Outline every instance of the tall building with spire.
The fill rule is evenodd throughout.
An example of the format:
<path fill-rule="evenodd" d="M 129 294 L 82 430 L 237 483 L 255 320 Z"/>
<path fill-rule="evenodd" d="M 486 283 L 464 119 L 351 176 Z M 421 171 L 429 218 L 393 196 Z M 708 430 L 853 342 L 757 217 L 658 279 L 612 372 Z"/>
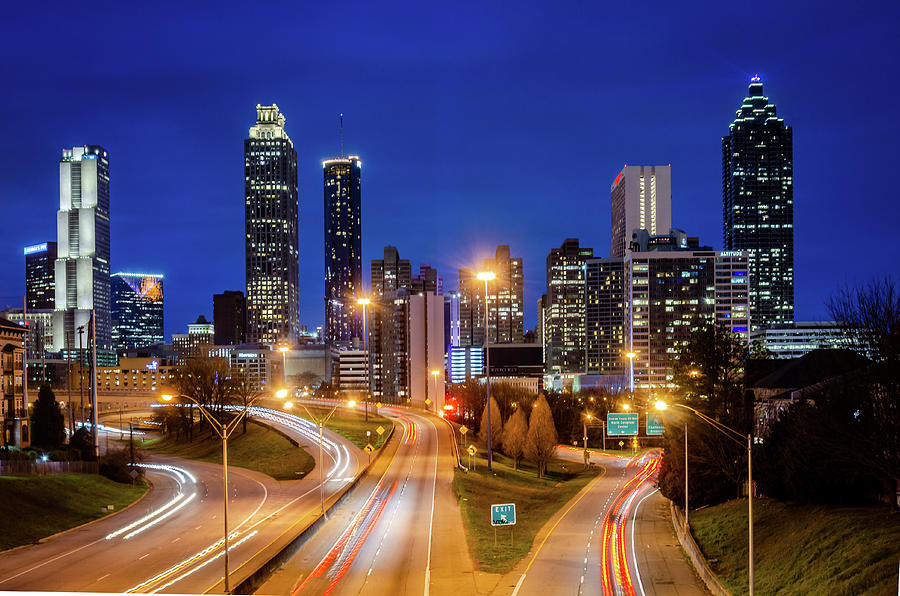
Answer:
<path fill-rule="evenodd" d="M 337 157 L 323 161 L 324 176 L 325 258 L 325 343 L 336 346 L 349 346 L 355 338 L 360 339 L 362 335 L 362 323 L 357 307 L 357 299 L 362 293 L 361 212 L 361 161 L 358 156 L 353 155 L 346 157 Z"/>
<path fill-rule="evenodd" d="M 299 263 L 298 178 L 297 153 L 285 129 L 285 117 L 279 110 L 278 105 L 267 106 L 257 105 L 257 121 L 249 130 L 249 136 L 244 142 L 245 172 L 245 229 L 247 342 L 271 345 L 296 342 L 299 334 Z"/>
<path fill-rule="evenodd" d="M 68 354 L 78 346 L 77 329 L 82 326 L 85 334 L 89 335 L 91 311 L 95 313 L 97 348 L 107 350 L 112 346 L 110 280 L 110 182 L 108 153 L 103 147 L 86 145 L 63 150 L 59 166 L 60 194 L 60 207 L 57 213 L 57 258 L 55 264 L 55 293 L 53 321 L 53 351 L 64 351 Z"/>
<path fill-rule="evenodd" d="M 794 317 L 794 271 L 792 155 L 792 130 L 776 113 L 776 108 L 763 93 L 763 83 L 756 75 L 751 80 L 748 93 L 729 128 L 729 134 L 722 139 L 723 207 L 723 243 L 726 251 L 748 251 L 749 257 L 750 328 L 754 329 L 762 326 L 791 323 Z"/>

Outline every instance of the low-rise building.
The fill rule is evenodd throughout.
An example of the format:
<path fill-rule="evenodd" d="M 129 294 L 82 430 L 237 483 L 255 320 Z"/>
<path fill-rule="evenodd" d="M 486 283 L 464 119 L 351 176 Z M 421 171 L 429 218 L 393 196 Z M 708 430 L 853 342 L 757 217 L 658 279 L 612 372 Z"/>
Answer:
<path fill-rule="evenodd" d="M 13 446 L 24 447 L 30 444 L 27 396 L 25 380 L 25 330 L 22 326 L 4 319 L 0 319 L 0 399 L 0 424 L 2 422 L 3 446 Z"/>
<path fill-rule="evenodd" d="M 214 345 L 214 325 L 208 322 L 202 314 L 195 323 L 188 325 L 188 334 L 173 334 L 173 346 L 177 355 L 178 363 L 184 363 L 187 359 L 206 356 L 210 347 Z"/>
<path fill-rule="evenodd" d="M 153 392 L 169 386 L 179 368 L 172 360 L 153 358 L 134 358 L 122 357 L 117 366 L 98 366 L 96 375 L 98 392 Z"/>
<path fill-rule="evenodd" d="M 848 347 L 846 341 L 842 338 L 841 331 L 833 322 L 795 322 L 790 324 L 780 324 L 761 327 L 750 332 L 750 343 L 753 348 L 763 350 L 771 354 L 776 359 L 798 358 L 814 350 L 844 348 Z"/>

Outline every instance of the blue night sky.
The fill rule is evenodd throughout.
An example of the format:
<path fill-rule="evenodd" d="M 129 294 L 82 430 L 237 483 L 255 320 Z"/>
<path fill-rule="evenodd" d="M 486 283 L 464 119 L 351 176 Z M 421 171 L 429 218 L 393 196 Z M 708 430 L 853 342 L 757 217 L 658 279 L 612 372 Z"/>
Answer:
<path fill-rule="evenodd" d="M 0 162 L 0 199 L 5 224 L 0 240 L 0 305 L 20 305 L 24 287 L 23 245 L 55 239 L 60 149 L 85 144 L 104 144 L 111 159 L 112 270 L 164 272 L 167 338 L 202 313 L 211 318 L 213 292 L 244 288 L 243 141 L 255 119 L 255 104 L 278 103 L 299 155 L 301 322 L 311 327 L 323 323 L 323 203 L 321 159 L 338 154 L 338 113 L 344 112 L 345 150 L 363 158 L 363 275 L 386 244 L 396 245 L 402 257 L 437 267 L 448 289 L 456 288 L 458 267 L 476 264 L 502 242 L 525 261 L 527 328 L 536 324 L 536 302 L 545 289 L 545 254 L 568 237 L 577 237 L 600 256 L 609 255 L 609 186 L 623 164 L 673 164 L 673 224 L 717 248 L 721 247 L 721 142 L 755 72 L 762 76 L 767 94 L 794 131 L 796 317 L 805 321 L 825 316 L 824 300 L 840 285 L 898 271 L 900 207 L 893 178 L 898 162 L 898 4 L 807 2 L 687 4 L 523 2 L 386 3 L 380 2 L 193 3 L 61 3 L 39 10 L 18 1 L 1 9 L 0 106 L 7 157 Z"/>

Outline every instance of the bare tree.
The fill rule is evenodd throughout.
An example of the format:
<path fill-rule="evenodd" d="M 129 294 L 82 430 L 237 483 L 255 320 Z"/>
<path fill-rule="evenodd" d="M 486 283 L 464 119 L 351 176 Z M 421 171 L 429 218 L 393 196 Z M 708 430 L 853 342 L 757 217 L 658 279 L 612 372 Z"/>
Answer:
<path fill-rule="evenodd" d="M 245 409 L 249 408 L 252 402 L 257 399 L 262 392 L 259 383 L 253 378 L 243 369 L 232 370 L 230 382 L 230 387 L 237 403 L 241 405 Z M 246 434 L 247 428 L 247 422 L 250 415 L 249 410 L 242 419 L 242 433 Z"/>
<path fill-rule="evenodd" d="M 520 462 L 524 454 L 528 432 L 528 422 L 523 407 L 517 407 L 504 426 L 502 433 L 502 443 L 503 451 L 506 455 L 514 460 L 514 468 L 518 471 Z"/>
<path fill-rule="evenodd" d="M 555 449 L 558 442 L 558 437 L 550 408 L 544 396 L 540 394 L 534 404 L 529 419 L 529 426 L 524 454 L 526 458 L 536 464 L 538 469 L 538 477 L 542 477 L 546 471 L 546 467 L 555 453 Z"/>

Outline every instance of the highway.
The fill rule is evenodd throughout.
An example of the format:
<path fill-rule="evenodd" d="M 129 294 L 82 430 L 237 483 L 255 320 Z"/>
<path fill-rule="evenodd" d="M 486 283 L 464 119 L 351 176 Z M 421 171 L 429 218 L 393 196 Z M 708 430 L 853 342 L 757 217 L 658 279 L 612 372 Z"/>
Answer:
<path fill-rule="evenodd" d="M 591 595 L 631 596 L 662 593 L 703 594 L 702 590 L 681 592 L 657 590 L 657 586 L 666 585 L 666 580 L 646 581 L 646 576 L 657 571 L 647 569 L 647 558 L 635 557 L 635 519 L 644 500 L 657 492 L 654 485 L 660 459 L 654 451 L 634 458 L 615 457 L 591 453 L 591 462 L 604 465 L 606 473 L 592 481 L 578 497 L 566 507 L 545 539 L 539 537 L 513 592 L 516 596 Z M 584 451 L 560 445 L 557 456 L 582 464 Z"/>
<path fill-rule="evenodd" d="M 0 554 L 0 590 L 194 593 L 223 591 L 223 483 L 221 466 L 152 454 L 148 459 L 147 476 L 154 488 L 142 501 L 126 511 L 48 539 L 39 544 Z M 233 467 L 229 469 L 229 555 L 232 577 L 239 576 L 250 559 L 263 555 L 271 543 L 295 525 L 316 517 L 319 505 L 318 475 L 313 473 L 298 481 L 280 482 L 258 473 Z M 340 491 L 362 468 L 365 455 L 341 436 L 326 430 L 326 495 Z M 251 413 L 291 435 L 317 459 L 318 432 L 312 423 L 280 411 L 254 408 Z"/>
<path fill-rule="evenodd" d="M 354 499 L 338 508 L 353 512 L 341 518 L 337 511 L 333 522 L 319 530 L 285 565 L 283 569 L 257 591 L 261 594 L 324 595 L 425 595 L 438 579 L 432 578 L 433 564 L 432 539 L 436 522 L 435 503 L 443 501 L 437 487 L 446 492 L 453 467 L 449 427 L 440 418 L 386 406 L 378 412 L 397 421 L 395 436 L 398 443 L 394 457 L 377 468 L 369 486 L 360 486 Z M 458 539 L 453 548 L 461 546 Z"/>

